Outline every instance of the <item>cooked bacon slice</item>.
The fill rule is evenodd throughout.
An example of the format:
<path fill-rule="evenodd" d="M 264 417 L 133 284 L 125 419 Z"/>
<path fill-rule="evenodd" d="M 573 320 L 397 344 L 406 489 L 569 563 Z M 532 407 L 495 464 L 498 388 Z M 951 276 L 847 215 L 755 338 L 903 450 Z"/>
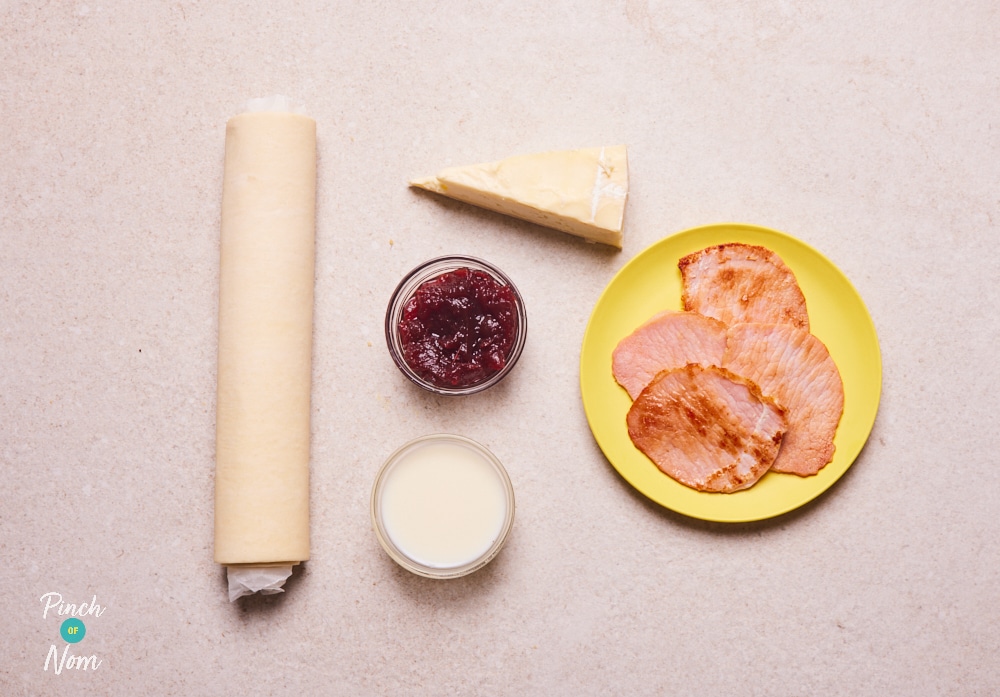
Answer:
<path fill-rule="evenodd" d="M 615 378 L 628 392 L 634 400 L 645 386 L 661 371 L 683 367 L 690 363 L 720 366 L 726 345 L 727 327 L 716 320 L 696 313 L 667 311 L 655 316 L 619 342 L 612 355 L 612 370 Z"/>
<path fill-rule="evenodd" d="M 740 323 L 779 323 L 790 324 L 807 331 L 809 327 L 805 298 L 792 271 L 776 253 L 763 247 L 737 243 L 728 243 L 707 248 L 684 257 L 678 263 L 682 275 L 683 289 L 682 301 L 684 309 L 713 317 L 728 325 Z"/>
<path fill-rule="evenodd" d="M 762 395 L 754 383 L 717 367 L 691 364 L 684 367 L 659 373 L 634 401 L 626 419 L 630 436 L 636 447 L 644 453 L 664 472 L 681 483 L 702 491 L 715 492 L 731 492 L 751 486 L 768 470 L 778 453 L 785 427 L 784 411 L 770 399 Z"/>
<path fill-rule="evenodd" d="M 773 467 L 774 471 L 792 473 L 802 476 L 814 475 L 833 459 L 835 448 L 833 441 L 844 407 L 844 392 L 841 376 L 825 345 L 813 335 L 787 324 L 739 324 L 730 328 L 723 367 L 756 382 L 764 394 L 770 396 L 787 411 L 788 428 Z"/>

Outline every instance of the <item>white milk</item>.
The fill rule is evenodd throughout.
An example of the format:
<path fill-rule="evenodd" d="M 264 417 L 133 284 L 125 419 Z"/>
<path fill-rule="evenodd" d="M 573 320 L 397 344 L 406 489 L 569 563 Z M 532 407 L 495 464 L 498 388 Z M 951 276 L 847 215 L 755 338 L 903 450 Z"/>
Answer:
<path fill-rule="evenodd" d="M 381 496 L 381 515 L 385 531 L 397 548 L 408 557 L 429 567 L 442 568 L 456 567 L 474 561 L 486 553 L 501 533 L 506 519 L 507 503 L 505 483 L 492 464 L 479 453 L 458 443 L 432 441 L 419 446 L 408 452 L 385 473 Z"/>

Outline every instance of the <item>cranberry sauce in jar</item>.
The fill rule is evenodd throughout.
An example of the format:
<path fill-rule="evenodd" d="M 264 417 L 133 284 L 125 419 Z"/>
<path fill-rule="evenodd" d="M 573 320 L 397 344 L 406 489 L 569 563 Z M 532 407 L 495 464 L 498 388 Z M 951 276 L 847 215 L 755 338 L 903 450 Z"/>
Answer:
<path fill-rule="evenodd" d="M 502 379 L 519 357 L 525 338 L 526 318 L 520 296 L 510 280 L 496 268 L 478 259 L 456 256 L 432 260 L 417 268 L 406 277 L 395 292 L 386 317 L 386 334 L 390 352 L 399 369 L 415 383 L 439 394 L 467 394 L 479 391 Z"/>

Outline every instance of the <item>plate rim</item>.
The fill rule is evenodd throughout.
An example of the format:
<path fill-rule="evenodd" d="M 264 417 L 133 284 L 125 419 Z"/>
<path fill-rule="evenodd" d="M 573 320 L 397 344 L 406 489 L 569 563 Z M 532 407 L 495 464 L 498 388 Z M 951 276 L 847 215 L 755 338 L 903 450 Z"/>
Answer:
<path fill-rule="evenodd" d="M 591 311 L 583 334 L 580 357 L 580 383 L 581 399 L 591 434 L 608 463 L 629 486 L 655 504 L 689 518 L 719 523 L 747 523 L 779 517 L 810 503 L 830 489 L 850 470 L 868 442 L 876 420 L 881 400 L 883 373 L 881 348 L 876 327 L 864 300 L 845 273 L 824 254 L 808 243 L 785 232 L 759 225 L 740 222 L 721 222 L 692 227 L 669 234 L 651 243 L 630 258 L 612 277 L 603 288 Z M 716 234 L 730 230 L 736 235 L 744 231 L 781 239 L 787 244 L 800 247 L 827 266 L 851 292 L 863 312 L 859 317 L 864 320 L 865 333 L 869 333 L 874 350 L 875 361 L 872 370 L 877 377 L 877 386 L 869 406 L 870 417 L 863 426 L 864 434 L 843 470 L 815 491 L 804 497 L 775 506 L 773 510 L 751 515 L 711 515 L 689 511 L 685 506 L 672 505 L 652 495 L 630 477 L 626 469 L 615 463 L 599 433 L 602 429 L 595 422 L 594 408 L 588 407 L 588 393 L 590 389 L 586 369 L 592 332 L 596 331 L 595 321 L 611 289 L 648 255 L 654 253 L 656 249 L 680 238 L 704 234 Z M 695 492 L 700 495 L 713 496 L 732 496 L 732 494 L 716 494 L 705 492 Z M 607 358 L 609 378 L 611 374 L 610 354 Z"/>

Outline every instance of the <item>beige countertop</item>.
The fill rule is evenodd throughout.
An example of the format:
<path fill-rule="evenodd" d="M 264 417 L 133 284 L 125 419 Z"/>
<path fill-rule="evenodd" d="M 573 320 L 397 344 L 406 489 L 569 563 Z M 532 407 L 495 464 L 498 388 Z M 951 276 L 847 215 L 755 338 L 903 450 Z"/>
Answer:
<path fill-rule="evenodd" d="M 1000 192 L 1000 15 L 991 0 L 960 3 L 659 3 L 628 2 L 432 3 L 4 3 L 0 8 L 0 511 L 1 694 L 656 695 L 991 695 L 1000 691 L 995 651 L 1000 642 L 998 343 Z M 812 504 L 770 521 L 730 525 L 693 520 L 661 508 L 633 490 L 607 462 L 590 433 L 579 395 L 579 350 L 590 311 L 614 273 L 649 244 L 688 227 L 737 220 L 783 230 L 820 250 L 849 277 L 867 304 L 879 334 L 884 370 L 881 407 L 868 445 L 844 478 Z M 211 560 L 220 198 L 225 122 L 248 98 L 276 93 L 291 95 L 317 120 L 319 145 L 312 437 L 312 558 L 279 595 L 227 602 L 224 572 Z M 452 431 L 483 442 L 504 461 L 517 491 L 517 519 L 506 548 L 486 569 L 459 581 L 437 582 L 410 575 L 383 554 L 370 528 L 368 506 L 373 476 L 388 453 L 413 436 Z M 420 392 L 395 369 L 383 344 L 382 317 L 394 285 L 413 265 L 443 253 L 470 253 L 493 261 L 514 278 L 528 306 L 530 330 L 522 361 L 502 386 L 472 398 L 446 399 Z M 409 190 L 406 181 L 442 168 L 535 151 L 615 144 L 629 145 L 631 187 L 622 252 Z M 62 649 L 58 607 L 43 615 L 45 593 L 104 608 L 83 618 L 87 634 L 71 653 L 99 659 L 97 670 L 43 669 L 51 645 Z"/>

